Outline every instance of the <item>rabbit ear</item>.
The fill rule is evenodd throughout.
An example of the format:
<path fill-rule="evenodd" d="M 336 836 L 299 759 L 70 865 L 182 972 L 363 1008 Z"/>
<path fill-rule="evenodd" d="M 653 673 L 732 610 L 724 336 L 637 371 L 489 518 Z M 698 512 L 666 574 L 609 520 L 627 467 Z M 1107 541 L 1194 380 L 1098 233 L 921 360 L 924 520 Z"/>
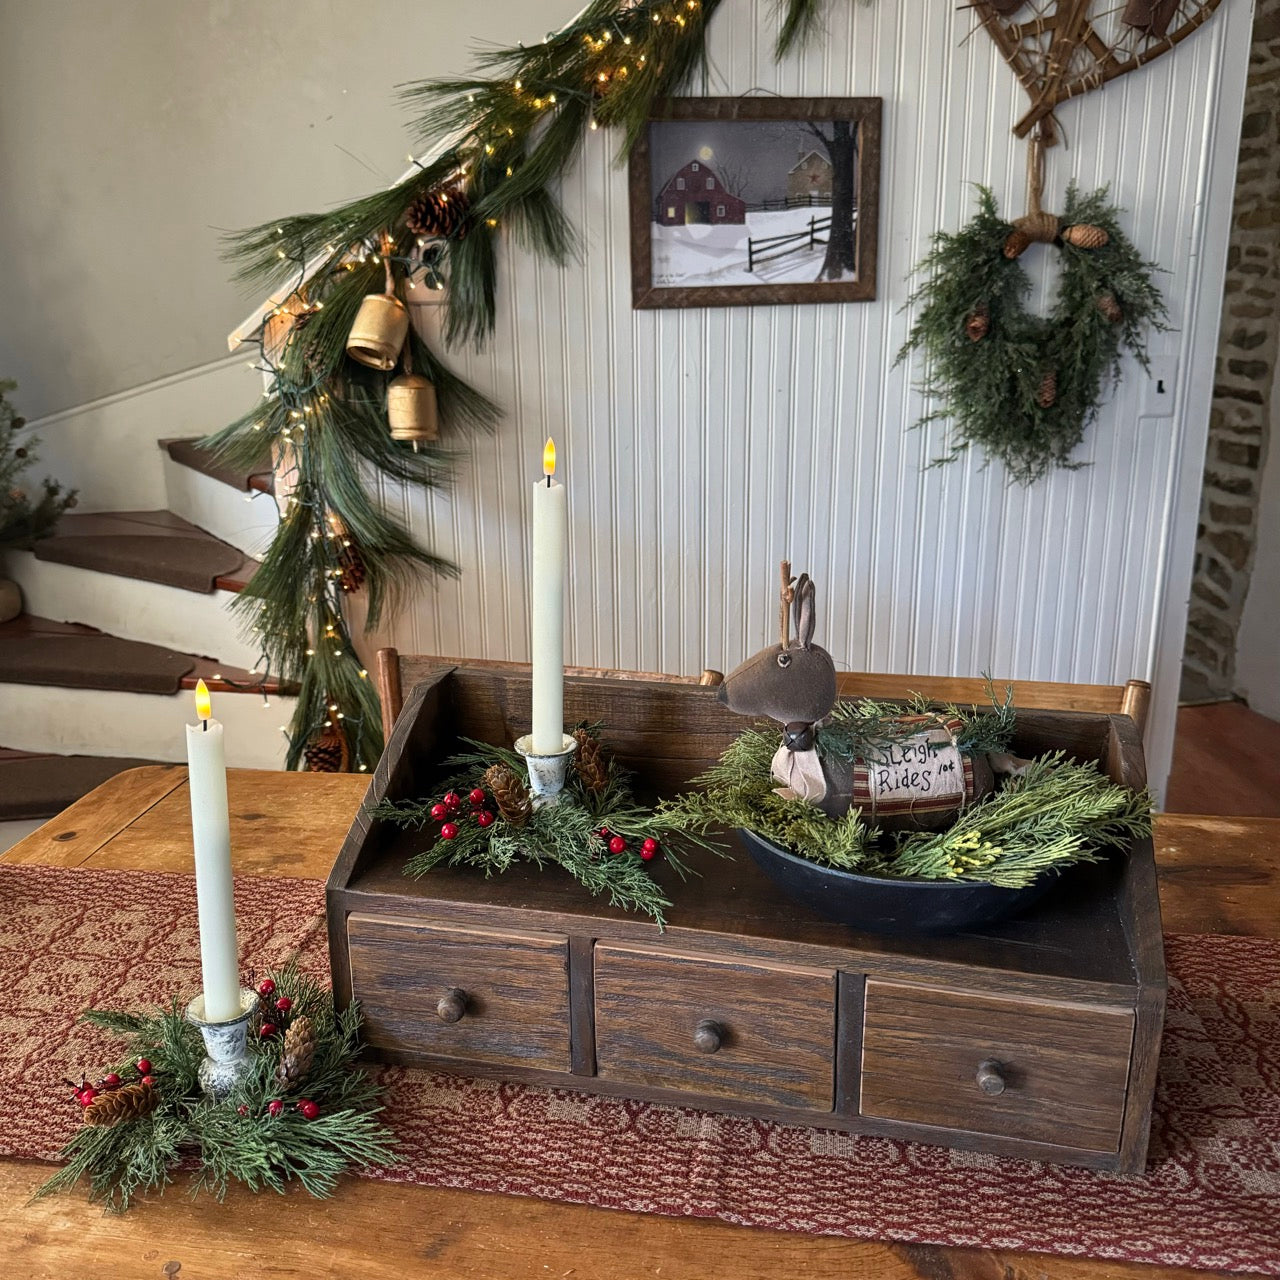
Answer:
<path fill-rule="evenodd" d="M 810 647 L 816 627 L 815 606 L 815 587 L 813 581 L 807 574 L 803 574 L 797 583 L 795 592 L 794 611 L 796 642 L 800 648 L 806 649 Z"/>

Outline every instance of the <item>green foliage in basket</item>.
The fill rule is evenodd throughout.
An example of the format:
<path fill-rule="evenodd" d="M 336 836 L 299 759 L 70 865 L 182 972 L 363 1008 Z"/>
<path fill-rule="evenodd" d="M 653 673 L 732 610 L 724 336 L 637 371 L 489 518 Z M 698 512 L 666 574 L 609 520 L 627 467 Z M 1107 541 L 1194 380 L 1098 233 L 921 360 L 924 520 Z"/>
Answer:
<path fill-rule="evenodd" d="M 805 801 L 780 797 L 770 766 L 779 742 L 776 728 L 750 728 L 732 742 L 716 765 L 693 781 L 696 789 L 660 807 L 659 816 L 673 828 L 703 835 L 723 827 L 748 829 L 795 854 L 823 865 L 870 875 L 980 881 L 1010 888 L 1026 887 L 1044 871 L 1096 860 L 1108 849 L 1127 847 L 1131 841 L 1151 834 L 1151 796 L 1113 783 L 1094 763 L 1074 762 L 1058 751 L 1035 760 L 1021 777 L 1010 778 L 997 793 L 960 811 L 953 826 L 942 832 L 883 832 L 865 823 L 859 809 L 834 818 Z M 959 740 L 987 744 L 984 749 L 1005 750 L 1012 732 L 1012 707 L 1007 698 L 994 713 L 968 715 Z M 867 702 L 838 706 L 833 723 L 851 726 L 847 745 L 873 739 L 875 718 L 903 713 L 901 707 Z M 922 713 L 928 706 L 917 698 L 910 705 L 913 713 Z"/>

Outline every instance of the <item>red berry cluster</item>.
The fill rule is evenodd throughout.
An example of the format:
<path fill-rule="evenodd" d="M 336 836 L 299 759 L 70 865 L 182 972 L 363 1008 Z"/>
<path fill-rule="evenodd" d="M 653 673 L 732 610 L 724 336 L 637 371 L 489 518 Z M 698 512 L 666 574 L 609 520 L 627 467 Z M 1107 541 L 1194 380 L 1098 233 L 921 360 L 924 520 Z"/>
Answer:
<path fill-rule="evenodd" d="M 258 984 L 257 990 L 263 1010 L 263 1019 L 259 1027 L 259 1037 L 264 1040 L 274 1037 L 287 1029 L 293 1004 L 291 998 L 286 995 L 275 997 L 276 983 L 268 977 Z"/>
<path fill-rule="evenodd" d="M 96 1086 L 83 1077 L 79 1086 L 69 1080 L 65 1082 L 72 1087 L 74 1101 L 87 1108 L 99 1094 L 116 1089 L 127 1083 L 140 1083 L 153 1086 L 157 1083 L 151 1063 L 147 1058 L 139 1058 L 130 1070 L 130 1079 L 126 1081 L 116 1072 L 108 1072 Z M 136 1080 L 132 1078 L 136 1071 Z"/>
<path fill-rule="evenodd" d="M 308 1121 L 315 1120 L 320 1114 L 320 1108 L 313 1100 L 303 1099 L 296 1103 L 296 1110 Z M 285 1107 L 284 1100 L 274 1099 L 267 1104 L 267 1116 L 272 1119 L 278 1118 L 284 1113 Z M 240 1106 L 239 1112 L 243 1117 L 248 1115 L 248 1107 Z"/>
<path fill-rule="evenodd" d="M 440 825 L 439 834 L 441 839 L 450 840 L 457 838 L 460 829 L 459 824 L 464 816 L 462 812 L 463 800 L 455 791 L 448 791 L 441 800 L 432 805 L 430 812 L 432 818 Z M 478 787 L 469 792 L 470 816 L 480 828 L 486 828 L 494 822 L 496 816 L 487 805 L 488 798 L 484 790 Z"/>
<path fill-rule="evenodd" d="M 611 854 L 619 855 L 627 852 L 629 847 L 627 840 L 621 835 L 611 833 L 607 827 L 601 827 L 598 834 Z M 640 844 L 639 855 L 644 862 L 652 862 L 660 852 L 660 847 L 658 841 L 650 837 L 644 839 Z"/>

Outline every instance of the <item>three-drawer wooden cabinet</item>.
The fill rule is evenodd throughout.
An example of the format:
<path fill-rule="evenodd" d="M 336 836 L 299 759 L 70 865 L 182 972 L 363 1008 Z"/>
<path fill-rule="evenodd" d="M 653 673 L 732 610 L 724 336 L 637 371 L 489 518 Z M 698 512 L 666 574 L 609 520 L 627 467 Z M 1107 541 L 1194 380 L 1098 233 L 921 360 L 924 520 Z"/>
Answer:
<path fill-rule="evenodd" d="M 495 879 L 446 869 L 414 882 L 401 869 L 421 838 L 360 816 L 336 864 L 328 887 L 330 946 L 337 995 L 361 1003 L 369 1053 L 382 1060 L 758 1115 L 795 1122 L 1136 1173 L 1144 1163 L 1164 1000 L 1164 978 L 1151 844 L 1141 843 L 1124 859 L 1076 871 L 1032 914 L 991 929 L 949 938 L 887 938 L 857 933 L 812 915 L 781 896 L 745 856 L 700 859 L 698 879 L 663 877 L 674 902 L 667 931 L 596 901 L 560 871 L 521 866 Z M 411 696 L 371 788 L 370 799 L 426 794 L 456 735 L 498 741 L 520 727 L 513 710 L 527 705 L 527 679 L 486 669 L 444 668 Z M 656 790 L 672 790 L 669 774 L 691 775 L 742 727 L 700 689 L 570 679 L 566 689 L 570 718 L 616 718 L 635 740 L 632 768 L 651 767 Z M 1021 717 L 1019 747 L 1027 754 L 1057 746 L 1099 759 L 1121 780 L 1140 786 L 1141 754 L 1130 721 L 1117 717 L 1040 713 Z M 652 759 L 652 698 L 680 697 L 689 757 Z"/>

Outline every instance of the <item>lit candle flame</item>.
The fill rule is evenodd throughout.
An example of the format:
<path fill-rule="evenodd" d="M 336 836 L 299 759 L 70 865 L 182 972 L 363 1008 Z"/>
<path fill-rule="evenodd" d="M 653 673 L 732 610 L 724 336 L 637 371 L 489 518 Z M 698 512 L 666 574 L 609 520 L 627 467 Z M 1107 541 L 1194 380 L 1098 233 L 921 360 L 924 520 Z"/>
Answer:
<path fill-rule="evenodd" d="M 211 699 L 209 691 L 203 679 L 198 679 L 195 691 L 195 700 L 197 716 L 202 722 L 211 719 Z"/>
<path fill-rule="evenodd" d="M 543 468 L 544 476 L 549 478 L 554 475 L 556 467 L 556 448 L 553 439 L 548 438 L 544 447 L 543 462 Z"/>

